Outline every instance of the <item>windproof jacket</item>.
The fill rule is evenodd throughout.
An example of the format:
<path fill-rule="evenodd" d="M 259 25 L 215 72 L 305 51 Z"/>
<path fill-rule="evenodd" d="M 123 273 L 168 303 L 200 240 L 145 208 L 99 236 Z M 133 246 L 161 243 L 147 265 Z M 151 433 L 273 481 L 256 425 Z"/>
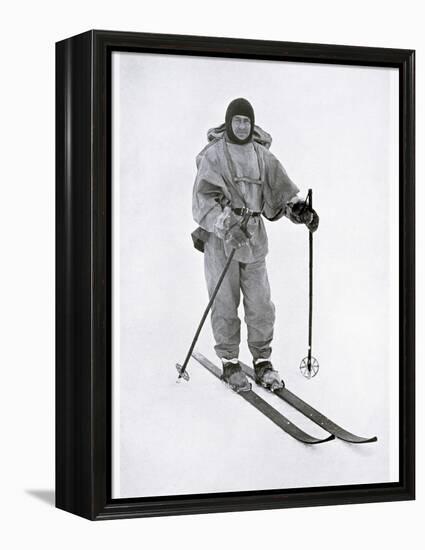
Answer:
<path fill-rule="evenodd" d="M 205 232 L 205 239 L 209 238 L 207 233 L 213 233 L 215 224 L 224 207 L 229 206 L 234 209 L 246 207 L 261 212 L 262 216 L 251 217 L 247 228 L 252 237 L 247 245 L 236 251 L 234 259 L 246 263 L 253 262 L 265 257 L 268 251 L 268 240 L 262 215 L 273 222 L 283 216 L 286 204 L 300 191 L 293 183 L 276 157 L 270 152 L 271 136 L 255 125 L 253 140 L 245 145 L 234 145 L 227 142 L 224 125 L 208 131 L 209 144 L 199 153 L 196 159 L 198 171 L 194 186 L 192 209 L 194 219 Z M 236 161 L 235 150 L 242 159 L 245 152 L 249 163 L 256 163 L 258 166 L 244 166 Z M 255 179 L 249 176 L 254 169 L 259 177 Z M 226 254 L 230 254 L 231 248 L 225 244 Z"/>

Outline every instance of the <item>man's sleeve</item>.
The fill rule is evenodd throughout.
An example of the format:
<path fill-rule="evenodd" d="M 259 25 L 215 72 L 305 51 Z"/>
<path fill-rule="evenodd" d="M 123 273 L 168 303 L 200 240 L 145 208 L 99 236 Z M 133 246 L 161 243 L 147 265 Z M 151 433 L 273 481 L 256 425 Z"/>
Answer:
<path fill-rule="evenodd" d="M 263 192 L 264 202 L 263 215 L 269 220 L 274 221 L 284 216 L 286 204 L 298 194 L 299 188 L 294 184 L 277 158 L 268 150 L 265 159 L 265 179 Z"/>
<path fill-rule="evenodd" d="M 222 205 L 224 197 L 223 189 L 225 185 L 222 177 L 219 173 L 217 165 L 211 157 L 211 155 L 204 155 L 199 164 L 198 171 L 193 190 L 192 211 L 194 220 L 204 229 L 209 232 L 214 232 L 214 228 L 217 218 L 222 212 Z"/>

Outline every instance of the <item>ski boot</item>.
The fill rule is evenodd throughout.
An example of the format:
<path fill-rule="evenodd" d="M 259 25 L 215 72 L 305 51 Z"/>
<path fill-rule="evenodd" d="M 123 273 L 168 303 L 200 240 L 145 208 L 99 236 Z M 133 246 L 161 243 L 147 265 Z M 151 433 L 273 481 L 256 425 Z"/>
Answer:
<path fill-rule="evenodd" d="M 252 387 L 243 371 L 238 363 L 229 362 L 225 362 L 223 365 L 223 370 L 222 379 L 225 383 L 229 385 L 231 389 L 238 393 L 246 391 L 250 391 Z"/>
<path fill-rule="evenodd" d="M 255 379 L 256 383 L 271 391 L 274 391 L 278 389 L 282 389 L 285 385 L 278 372 L 279 371 L 274 370 L 271 362 L 267 360 L 263 360 L 256 363 L 254 362 Z"/>

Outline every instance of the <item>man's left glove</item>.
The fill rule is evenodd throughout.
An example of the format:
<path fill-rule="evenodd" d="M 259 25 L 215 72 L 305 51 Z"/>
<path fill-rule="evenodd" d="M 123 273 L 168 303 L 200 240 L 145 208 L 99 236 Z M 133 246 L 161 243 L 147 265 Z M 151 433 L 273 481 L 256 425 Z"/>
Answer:
<path fill-rule="evenodd" d="M 319 217 L 317 213 L 313 208 L 312 210 L 305 200 L 300 200 L 294 203 L 287 203 L 285 215 L 294 223 L 299 224 L 305 224 L 309 230 L 309 231 L 314 232 L 317 230 L 319 223 Z"/>

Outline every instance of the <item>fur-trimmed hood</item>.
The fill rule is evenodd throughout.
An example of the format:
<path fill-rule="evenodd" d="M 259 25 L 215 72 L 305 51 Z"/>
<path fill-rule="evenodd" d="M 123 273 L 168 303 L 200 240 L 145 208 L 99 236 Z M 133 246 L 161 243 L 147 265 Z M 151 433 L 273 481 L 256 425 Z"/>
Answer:
<path fill-rule="evenodd" d="M 219 126 L 209 129 L 207 133 L 207 138 L 209 143 L 200 151 L 196 158 L 196 164 L 199 169 L 200 162 L 206 151 L 214 143 L 224 138 L 225 134 L 225 122 Z M 269 149 L 272 143 L 272 138 L 270 134 L 266 132 L 259 126 L 255 125 L 253 133 L 253 140 L 263 146 L 267 149 Z"/>
<path fill-rule="evenodd" d="M 272 138 L 270 134 L 266 132 L 258 125 L 254 125 L 253 140 L 259 143 L 268 149 L 270 148 L 272 142 Z M 219 126 L 209 129 L 207 133 L 207 137 L 209 142 L 215 139 L 220 139 L 224 137 L 225 129 L 225 122 Z"/>

